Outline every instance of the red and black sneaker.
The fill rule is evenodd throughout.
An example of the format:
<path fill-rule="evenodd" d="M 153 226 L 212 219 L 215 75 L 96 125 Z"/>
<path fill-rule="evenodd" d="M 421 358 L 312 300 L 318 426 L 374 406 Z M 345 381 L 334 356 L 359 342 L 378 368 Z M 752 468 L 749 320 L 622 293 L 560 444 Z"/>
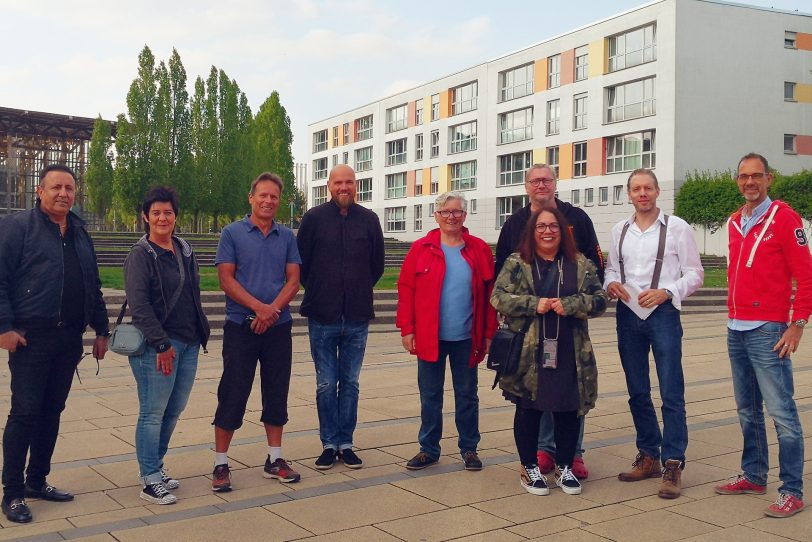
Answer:
<path fill-rule="evenodd" d="M 301 478 L 300 474 L 293 470 L 285 460 L 281 458 L 276 459 L 272 464 L 269 457 L 267 457 L 264 468 L 263 477 L 268 478 L 277 479 L 281 482 L 288 483 L 298 482 Z"/>

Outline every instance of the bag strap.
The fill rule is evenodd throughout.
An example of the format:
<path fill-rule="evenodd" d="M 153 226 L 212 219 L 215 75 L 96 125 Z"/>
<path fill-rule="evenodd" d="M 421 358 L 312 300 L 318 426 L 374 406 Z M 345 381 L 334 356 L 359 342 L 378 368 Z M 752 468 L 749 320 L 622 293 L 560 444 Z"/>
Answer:
<path fill-rule="evenodd" d="M 664 224 L 660 228 L 658 249 L 654 271 L 650 288 L 653 289 L 657 289 L 658 287 L 663 264 L 667 230 L 669 215 L 664 214 Z"/>
<path fill-rule="evenodd" d="M 118 316 L 116 320 L 115 326 L 116 326 L 120 325 L 123 320 L 127 306 L 128 303 L 126 297 L 122 305 Z"/>

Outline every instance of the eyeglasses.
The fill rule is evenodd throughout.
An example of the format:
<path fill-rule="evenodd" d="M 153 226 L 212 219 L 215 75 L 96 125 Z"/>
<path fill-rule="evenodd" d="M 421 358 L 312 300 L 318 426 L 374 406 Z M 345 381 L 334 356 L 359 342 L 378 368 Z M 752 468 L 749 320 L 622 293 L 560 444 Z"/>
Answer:
<path fill-rule="evenodd" d="M 560 230 L 560 223 L 552 223 L 548 224 L 544 223 L 536 223 L 535 228 L 536 232 L 542 233 L 548 230 L 552 233 L 558 233 Z"/>
<path fill-rule="evenodd" d="M 749 178 L 755 181 L 760 181 L 765 178 L 766 174 L 761 172 L 750 174 L 742 173 L 737 176 L 738 181 L 746 182 Z"/>
<path fill-rule="evenodd" d="M 465 211 L 457 209 L 458 210 L 444 210 L 436 211 L 434 212 L 444 218 L 448 218 L 451 216 L 458 218 L 462 217 Z"/>
<path fill-rule="evenodd" d="M 551 186 L 555 183 L 555 179 L 551 178 L 542 178 L 540 179 L 531 179 L 526 181 L 526 183 L 531 185 L 537 188 L 540 184 L 544 184 L 544 186 Z"/>

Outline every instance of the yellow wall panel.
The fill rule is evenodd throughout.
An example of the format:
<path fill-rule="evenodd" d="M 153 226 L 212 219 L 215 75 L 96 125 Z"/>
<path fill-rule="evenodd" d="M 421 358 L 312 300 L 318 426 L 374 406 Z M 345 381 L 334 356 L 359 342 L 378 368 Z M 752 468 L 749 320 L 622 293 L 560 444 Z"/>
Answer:
<path fill-rule="evenodd" d="M 533 149 L 533 164 L 542 164 L 546 163 L 546 149 L 544 148 Z"/>
<path fill-rule="evenodd" d="M 328 129 L 327 148 L 330 149 L 334 148 L 333 141 L 333 127 L 332 127 Z"/>
<path fill-rule="evenodd" d="M 431 96 L 427 96 L 424 98 L 423 111 L 423 120 L 424 124 L 430 123 L 431 119 Z"/>
<path fill-rule="evenodd" d="M 422 177 L 423 194 L 426 195 L 430 194 L 431 176 L 431 168 L 423 168 L 423 179 Z M 430 97 L 426 99 L 430 101 Z M 430 108 L 430 102 L 429 105 Z M 429 110 L 431 109 L 426 109 Z"/>
<path fill-rule="evenodd" d="M 535 61 L 534 70 L 534 93 L 538 93 L 547 89 L 547 84 L 548 80 L 547 73 L 547 58 L 543 58 Z"/>
<path fill-rule="evenodd" d="M 598 76 L 608 72 L 608 59 L 606 51 L 606 39 L 600 39 L 589 44 L 588 49 L 588 74 L 590 78 Z"/>
<path fill-rule="evenodd" d="M 798 102 L 808 103 L 812 103 L 812 85 L 808 84 L 796 84 L 795 91 L 795 97 Z"/>
<path fill-rule="evenodd" d="M 439 186 L 438 189 L 440 194 L 444 193 L 449 191 L 450 177 L 450 165 L 439 166 L 439 172 L 438 170 L 439 177 L 438 182 Z"/>
<path fill-rule="evenodd" d="M 450 116 L 450 111 L 451 107 L 450 100 L 451 93 L 447 90 L 440 92 L 440 118 L 442 119 L 446 118 Z"/>
<path fill-rule="evenodd" d="M 559 145 L 559 179 L 571 179 L 573 174 L 573 145 L 569 143 Z"/>

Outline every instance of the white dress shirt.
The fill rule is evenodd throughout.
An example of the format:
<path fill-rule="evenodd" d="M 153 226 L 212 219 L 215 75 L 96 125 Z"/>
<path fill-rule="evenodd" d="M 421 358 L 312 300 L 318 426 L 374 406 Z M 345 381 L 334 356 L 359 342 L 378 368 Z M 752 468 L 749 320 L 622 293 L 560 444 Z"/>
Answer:
<path fill-rule="evenodd" d="M 608 260 L 605 272 L 605 289 L 611 282 L 621 282 L 618 245 L 624 224 L 630 224 L 622 246 L 626 282 L 635 285 L 643 291 L 650 288 L 655 266 L 659 242 L 660 228 L 665 227 L 664 214 L 661 209 L 657 219 L 646 231 L 641 231 L 635 221 L 635 215 L 616 224 L 612 229 Z M 702 286 L 704 278 L 704 272 L 691 226 L 683 220 L 673 215 L 669 215 L 666 237 L 666 243 L 658 289 L 668 289 L 673 295 L 672 304 L 681 311 L 681 302 Z"/>

